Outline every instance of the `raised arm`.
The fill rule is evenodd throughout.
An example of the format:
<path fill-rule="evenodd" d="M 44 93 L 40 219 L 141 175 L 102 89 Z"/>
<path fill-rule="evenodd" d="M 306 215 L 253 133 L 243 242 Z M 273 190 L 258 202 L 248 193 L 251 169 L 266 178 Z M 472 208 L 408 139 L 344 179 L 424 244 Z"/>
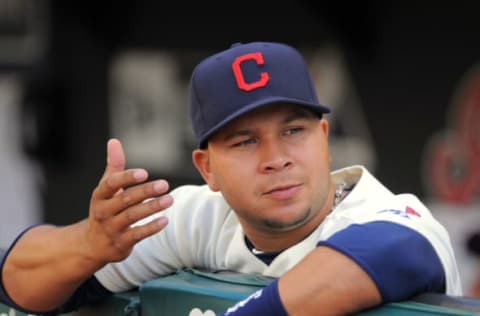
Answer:
<path fill-rule="evenodd" d="M 148 175 L 145 169 L 133 169 L 125 170 L 125 158 L 121 143 L 115 139 L 110 139 L 107 145 L 107 166 L 99 183 L 92 193 L 88 218 L 72 225 L 61 227 L 46 225 L 37 226 L 25 232 L 11 248 L 4 262 L 1 277 L 3 288 L 10 298 L 18 305 L 28 310 L 39 311 L 46 311 L 54 309 L 66 301 L 76 288 L 96 271 L 109 262 L 120 261 L 128 256 L 137 242 L 163 229 L 168 221 L 162 217 L 140 226 L 131 226 L 138 221 L 172 205 L 173 199 L 167 194 L 168 184 L 165 180 L 146 182 Z"/>

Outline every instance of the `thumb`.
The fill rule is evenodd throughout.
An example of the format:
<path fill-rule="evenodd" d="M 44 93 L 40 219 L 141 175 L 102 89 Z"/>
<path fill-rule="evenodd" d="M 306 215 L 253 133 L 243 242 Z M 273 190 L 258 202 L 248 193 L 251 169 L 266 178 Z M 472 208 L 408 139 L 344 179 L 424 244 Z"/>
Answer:
<path fill-rule="evenodd" d="M 125 161 L 126 161 L 124 152 L 123 147 L 121 143 L 118 139 L 114 138 L 108 140 L 107 145 L 107 157 L 106 161 L 107 165 L 104 173 L 104 177 L 112 173 L 124 170 L 125 166 Z"/>

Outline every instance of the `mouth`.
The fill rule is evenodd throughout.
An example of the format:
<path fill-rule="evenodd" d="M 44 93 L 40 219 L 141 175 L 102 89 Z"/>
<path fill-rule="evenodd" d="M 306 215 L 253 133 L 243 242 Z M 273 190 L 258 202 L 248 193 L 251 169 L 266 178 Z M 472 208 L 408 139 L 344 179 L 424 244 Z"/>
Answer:
<path fill-rule="evenodd" d="M 284 200 L 285 199 L 289 199 L 295 196 L 299 190 L 300 190 L 302 185 L 300 184 L 294 184 L 292 185 L 285 185 L 274 187 L 263 193 L 264 196 L 267 196 L 271 198 Z"/>

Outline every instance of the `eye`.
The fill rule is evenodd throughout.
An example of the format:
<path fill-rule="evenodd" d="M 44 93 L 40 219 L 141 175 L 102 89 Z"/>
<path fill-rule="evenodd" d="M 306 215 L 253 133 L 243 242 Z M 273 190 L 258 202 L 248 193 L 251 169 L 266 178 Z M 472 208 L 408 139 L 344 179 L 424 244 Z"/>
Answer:
<path fill-rule="evenodd" d="M 235 142 L 233 145 L 233 147 L 241 147 L 256 143 L 256 139 L 252 137 L 253 138 L 248 138 L 238 142 Z"/>
<path fill-rule="evenodd" d="M 290 128 L 285 131 L 285 135 L 291 135 L 299 133 L 303 131 L 305 129 L 302 127 L 292 127 L 294 128 Z"/>

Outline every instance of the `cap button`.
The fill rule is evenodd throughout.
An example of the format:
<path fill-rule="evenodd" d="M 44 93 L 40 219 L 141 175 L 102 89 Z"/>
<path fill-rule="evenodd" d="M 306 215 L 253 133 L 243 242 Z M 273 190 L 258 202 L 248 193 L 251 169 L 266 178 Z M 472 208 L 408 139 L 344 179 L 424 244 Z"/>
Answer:
<path fill-rule="evenodd" d="M 232 48 L 237 46 L 241 46 L 243 44 L 240 42 L 235 42 L 237 43 L 233 43 L 230 47 Z"/>

